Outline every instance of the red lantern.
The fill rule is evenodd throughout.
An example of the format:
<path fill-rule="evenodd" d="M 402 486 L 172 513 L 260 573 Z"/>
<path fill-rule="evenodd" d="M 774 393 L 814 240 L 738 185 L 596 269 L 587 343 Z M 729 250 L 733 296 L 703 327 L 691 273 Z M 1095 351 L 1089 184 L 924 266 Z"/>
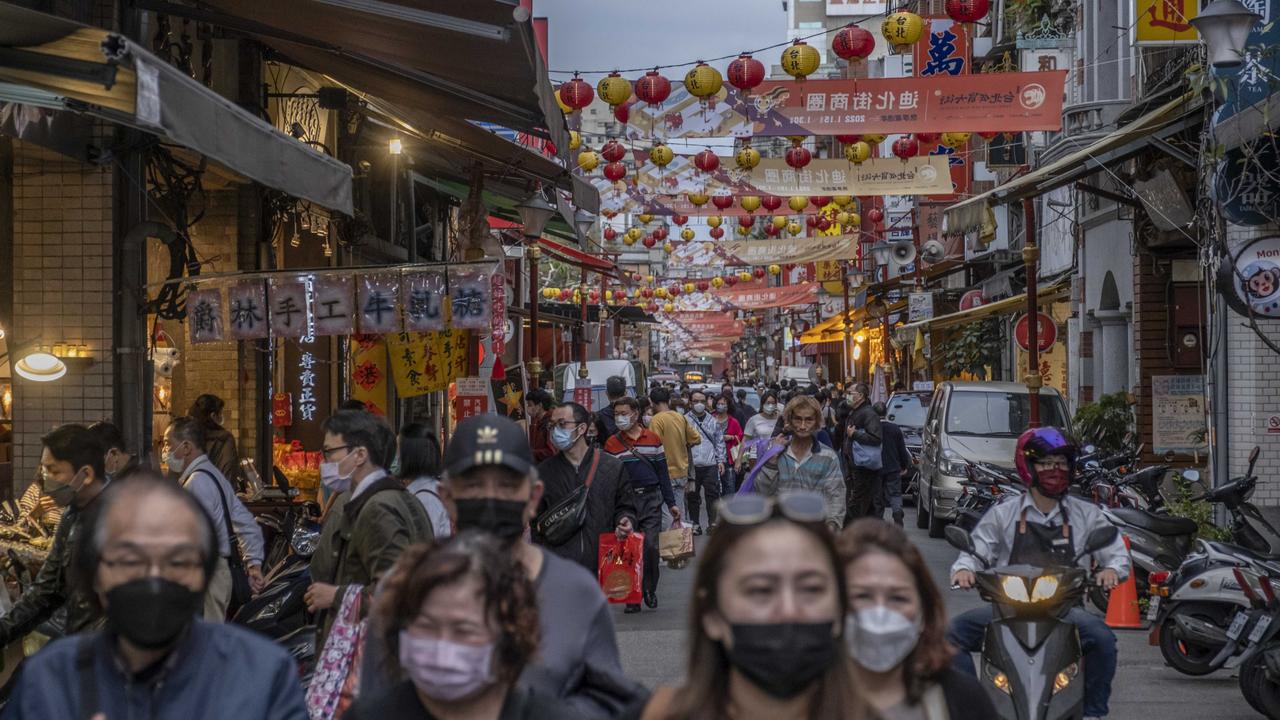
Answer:
<path fill-rule="evenodd" d="M 777 237 L 780 231 L 779 228 L 771 223 L 766 223 L 764 227 L 765 234 L 770 237 Z"/>
<path fill-rule="evenodd" d="M 921 147 L 925 147 L 936 146 L 940 140 L 940 133 L 915 133 L 915 137 Z"/>
<path fill-rule="evenodd" d="M 712 202 L 715 207 L 722 210 L 725 210 L 732 206 L 734 199 L 732 195 L 719 194 L 712 197 Z"/>
<path fill-rule="evenodd" d="M 867 220 L 874 224 L 879 224 L 883 219 L 884 215 L 882 210 L 878 208 L 871 208 L 865 213 Z"/>
<path fill-rule="evenodd" d="M 989 0 L 947 0 L 945 10 L 948 16 L 957 22 L 976 22 L 986 16 L 989 10 Z"/>
<path fill-rule="evenodd" d="M 905 162 L 908 159 L 917 156 L 920 148 L 919 143 L 914 137 L 908 136 L 903 136 L 896 140 L 892 146 L 892 151 L 894 155 L 900 158 Z"/>
<path fill-rule="evenodd" d="M 981 131 L 977 134 L 988 142 L 994 139 L 1003 133 L 999 131 Z"/>
<path fill-rule="evenodd" d="M 668 292 L 673 298 L 679 296 L 682 291 L 679 285 L 673 285 L 668 288 Z"/>
<path fill-rule="evenodd" d="M 694 155 L 694 165 L 700 171 L 709 173 L 717 170 L 721 164 L 719 158 L 711 149 L 706 149 Z"/>
<path fill-rule="evenodd" d="M 782 198 L 772 195 L 766 195 L 761 198 L 761 205 L 767 210 L 772 212 L 778 209 L 782 203 Z"/>
<path fill-rule="evenodd" d="M 836 55 L 845 60 L 864 60 L 875 50 L 875 39 L 872 34 L 858 25 L 850 24 L 836 33 L 833 39 L 832 48 Z"/>
<path fill-rule="evenodd" d="M 751 216 L 740 216 L 739 219 L 739 224 L 741 227 L 748 228 L 754 227 L 755 222 L 755 218 Z"/>
<path fill-rule="evenodd" d="M 645 298 L 651 298 L 654 296 L 654 292 L 652 288 L 646 287 L 641 290 L 641 295 Z"/>
<path fill-rule="evenodd" d="M 737 284 L 738 278 L 736 274 L 730 274 L 723 277 L 723 281 L 729 286 L 731 287 Z"/>
<path fill-rule="evenodd" d="M 817 229 L 821 231 L 827 231 L 831 226 L 831 221 L 824 216 L 819 216 L 817 223 Z"/>
<path fill-rule="evenodd" d="M 805 167 L 811 162 L 812 156 L 809 150 L 801 146 L 794 146 L 787 149 L 785 156 L 786 163 L 790 166 L 797 169 L 801 169 Z"/>
<path fill-rule="evenodd" d="M 646 248 L 653 248 L 656 244 L 656 238 L 651 234 L 645 236 L 642 242 Z"/>
<path fill-rule="evenodd" d="M 808 215 L 805 220 L 807 227 L 811 228 L 816 228 L 818 220 L 816 216 Z"/>
<path fill-rule="evenodd" d="M 757 267 L 753 272 L 755 279 L 763 279 L 766 273 L 765 269 L 761 267 Z"/>
<path fill-rule="evenodd" d="M 652 234 L 655 239 L 659 241 L 665 241 L 668 237 L 668 230 L 664 225 L 654 230 Z"/>
<path fill-rule="evenodd" d="M 861 135 L 853 134 L 855 135 L 836 135 L 835 138 L 841 143 L 846 145 L 858 142 L 861 140 Z"/>
<path fill-rule="evenodd" d="M 697 290 L 701 292 L 705 292 L 709 290 L 710 286 L 709 282 L 705 280 L 701 280 L 696 283 Z"/>
<path fill-rule="evenodd" d="M 562 289 L 559 294 L 559 299 L 562 301 L 567 301 L 571 299 L 572 295 L 572 291 L 569 289 Z"/>
<path fill-rule="evenodd" d="M 685 215 L 676 214 L 672 216 L 672 222 L 678 226 L 682 226 L 686 224 L 689 219 L 689 216 Z"/>
<path fill-rule="evenodd" d="M 636 97 L 650 105 L 659 105 L 671 94 L 671 83 L 655 69 L 649 72 L 634 83 Z"/>
<path fill-rule="evenodd" d="M 617 235 L 617 231 L 612 227 L 606 227 L 603 232 L 603 236 L 606 241 L 613 241 Z"/>
<path fill-rule="evenodd" d="M 626 150 L 622 143 L 615 140 L 610 140 L 601 147 L 600 153 L 604 160 L 609 163 L 620 162 L 626 156 Z"/>
<path fill-rule="evenodd" d="M 603 170 L 604 175 L 609 181 L 616 182 L 622 180 L 626 175 L 626 166 L 620 162 L 611 162 L 606 164 Z"/>
<path fill-rule="evenodd" d="M 645 308 L 647 312 L 652 313 L 657 311 L 659 306 L 655 302 L 651 302 L 646 304 Z"/>
<path fill-rule="evenodd" d="M 587 106 L 593 101 L 595 93 L 590 85 L 575 74 L 573 78 L 560 86 L 558 93 L 561 101 L 567 106 L 575 110 L 579 110 Z"/>
<path fill-rule="evenodd" d="M 744 53 L 730 63 L 727 69 L 728 82 L 736 88 L 742 91 L 747 92 L 759 85 L 764 80 L 765 74 L 764 65 L 749 54 Z"/>
<path fill-rule="evenodd" d="M 628 123 L 629 119 L 630 103 L 625 103 L 614 108 L 613 111 L 615 118 L 618 122 L 624 125 Z"/>
<path fill-rule="evenodd" d="M 588 298 L 590 303 L 598 303 L 600 298 L 600 294 L 598 290 L 592 289 L 588 294 Z"/>
<path fill-rule="evenodd" d="M 715 227 L 710 229 L 709 233 L 711 237 L 715 239 L 721 239 L 724 235 L 724 231 L 723 227 Z"/>
<path fill-rule="evenodd" d="M 832 203 L 832 198 L 829 196 L 810 196 L 810 203 L 816 208 L 821 209 Z"/>

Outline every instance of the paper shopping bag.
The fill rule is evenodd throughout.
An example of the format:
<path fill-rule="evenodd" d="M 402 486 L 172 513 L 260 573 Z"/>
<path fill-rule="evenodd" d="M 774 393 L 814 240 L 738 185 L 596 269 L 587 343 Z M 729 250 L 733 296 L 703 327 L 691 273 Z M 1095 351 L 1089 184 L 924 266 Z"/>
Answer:
<path fill-rule="evenodd" d="M 693 529 L 675 521 L 669 530 L 661 532 L 659 538 L 659 547 L 660 557 L 670 565 L 693 558 L 695 554 Z"/>
<path fill-rule="evenodd" d="M 599 583 L 609 603 L 616 604 L 638 604 L 642 601 L 643 556 L 644 535 L 633 532 L 620 544 L 615 533 L 602 533 L 599 538 L 598 569 Z"/>

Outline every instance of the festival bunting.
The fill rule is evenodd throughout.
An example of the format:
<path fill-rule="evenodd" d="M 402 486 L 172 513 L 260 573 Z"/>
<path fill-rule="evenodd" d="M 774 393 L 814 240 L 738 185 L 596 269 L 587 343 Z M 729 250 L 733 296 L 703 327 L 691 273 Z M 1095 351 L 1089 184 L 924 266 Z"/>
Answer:
<path fill-rule="evenodd" d="M 859 258 L 860 235 L 840 235 L 803 238 L 781 238 L 780 239 L 684 243 L 673 252 L 673 258 L 686 262 L 705 264 L 715 258 L 718 264 L 733 266 L 810 263 L 822 260 L 850 260 Z"/>
<path fill-rule="evenodd" d="M 803 283 L 795 285 L 772 287 L 765 287 L 752 284 L 740 284 L 731 288 L 725 287 L 715 291 L 718 297 L 729 304 L 743 310 L 756 310 L 797 305 L 806 305 L 816 302 L 818 297 L 818 283 Z"/>
<path fill-rule="evenodd" d="M 489 330 L 492 324 L 491 311 L 492 292 L 489 272 L 453 271 L 450 277 L 450 293 L 452 310 L 451 319 L 451 327 L 478 330 Z"/>
<path fill-rule="evenodd" d="M 270 334 L 275 337 L 294 338 L 302 338 L 308 336 L 309 314 L 306 283 L 295 279 L 273 278 L 269 284 L 270 322 Z"/>
<path fill-rule="evenodd" d="M 624 134 L 628 139 L 836 135 L 864 133 L 968 132 L 991 131 L 1012 132 L 1060 129 L 1066 71 L 1054 71 L 903 78 L 813 79 L 801 84 L 790 81 L 765 81 L 747 94 L 726 85 L 710 104 L 702 102 L 677 85 L 663 106 L 632 105 Z"/>
<path fill-rule="evenodd" d="M 187 299 L 190 339 L 193 344 L 223 341 L 223 318 L 221 294 L 217 288 L 189 292 Z"/>
<path fill-rule="evenodd" d="M 352 338 L 350 346 L 350 364 L 351 398 L 363 402 L 372 414 L 386 417 L 388 408 L 387 375 L 387 344 L 382 336 L 359 335 Z"/>
<path fill-rule="evenodd" d="M 245 340 L 266 338 L 270 334 L 266 314 L 266 298 L 264 282 L 257 280 L 248 280 L 232 286 L 228 289 L 229 323 L 230 337 L 237 340 Z"/>
<path fill-rule="evenodd" d="M 313 310 L 314 334 L 318 336 L 353 335 L 355 330 L 355 306 L 353 278 L 347 275 L 321 276 L 313 282 Z"/>
<path fill-rule="evenodd" d="M 392 274 L 363 274 L 358 278 L 359 326 L 361 334 L 374 334 L 382 335 L 400 332 L 400 291 L 397 277 Z"/>
<path fill-rule="evenodd" d="M 405 275 L 401 280 L 402 304 L 405 310 L 404 323 L 406 330 L 413 332 L 428 332 L 444 330 L 447 324 L 445 305 L 447 290 L 445 276 L 439 272 L 424 272 Z"/>
<path fill-rule="evenodd" d="M 386 336 L 392 376 L 395 383 L 398 397 L 412 397 L 431 392 L 444 391 L 453 380 L 466 374 L 468 367 L 468 332 L 464 330 L 448 330 L 428 333 L 401 332 Z"/>

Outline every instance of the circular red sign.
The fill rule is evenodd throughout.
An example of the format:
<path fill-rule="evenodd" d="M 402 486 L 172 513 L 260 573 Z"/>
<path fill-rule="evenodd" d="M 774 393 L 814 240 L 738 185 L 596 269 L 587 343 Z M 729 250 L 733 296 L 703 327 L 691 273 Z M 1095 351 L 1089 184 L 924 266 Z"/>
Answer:
<path fill-rule="evenodd" d="M 964 293 L 959 302 L 959 310 L 968 310 L 985 304 L 985 299 L 981 289 L 975 289 Z"/>
<path fill-rule="evenodd" d="M 1037 338 L 1038 352 L 1044 352 L 1050 349 L 1056 341 L 1057 327 L 1053 319 L 1042 311 L 1036 314 L 1038 319 Z M 1015 339 L 1020 348 L 1025 351 L 1029 351 L 1029 330 L 1028 315 L 1023 315 L 1016 324 L 1014 329 Z"/>

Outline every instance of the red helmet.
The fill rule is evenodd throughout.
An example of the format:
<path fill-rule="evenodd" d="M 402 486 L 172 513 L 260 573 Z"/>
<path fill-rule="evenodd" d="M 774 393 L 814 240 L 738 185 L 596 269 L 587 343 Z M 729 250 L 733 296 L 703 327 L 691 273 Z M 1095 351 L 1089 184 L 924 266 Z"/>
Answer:
<path fill-rule="evenodd" d="M 1038 485 L 1038 478 L 1032 463 L 1052 455 L 1062 455 L 1067 459 L 1069 473 L 1074 474 L 1075 464 L 1079 446 L 1063 430 L 1053 427 L 1027 429 L 1018 439 L 1015 454 L 1015 464 L 1022 481 L 1029 488 Z"/>

